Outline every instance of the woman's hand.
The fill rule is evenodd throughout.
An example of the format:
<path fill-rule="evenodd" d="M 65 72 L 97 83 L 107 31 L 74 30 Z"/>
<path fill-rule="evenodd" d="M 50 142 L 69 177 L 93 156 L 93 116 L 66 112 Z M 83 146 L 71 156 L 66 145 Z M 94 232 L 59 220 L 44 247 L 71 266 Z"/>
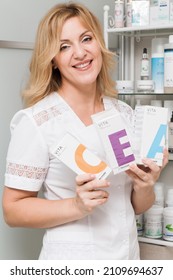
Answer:
<path fill-rule="evenodd" d="M 161 168 L 149 158 L 143 159 L 143 161 L 144 165 L 138 165 L 138 166 L 134 164 L 131 165 L 129 170 L 125 172 L 132 178 L 133 182 L 133 189 L 131 198 L 132 204 L 134 208 L 136 214 L 139 214 L 145 211 L 149 208 L 151 207 L 154 202 L 155 198 L 154 190 L 154 186 L 157 180 L 159 179 L 161 172 L 168 162 L 168 153 L 167 149 L 164 149 L 163 163 Z"/>
<path fill-rule="evenodd" d="M 160 167 L 150 159 L 148 158 L 146 158 L 142 160 L 144 165 L 138 165 L 138 166 L 134 164 L 131 165 L 129 170 L 125 172 L 133 179 L 134 185 L 134 189 L 137 191 L 139 189 L 147 187 L 147 188 L 153 186 L 159 178 L 162 170 L 167 165 L 168 161 L 168 154 L 169 156 L 167 149 L 164 149 L 163 158 L 163 162 L 162 167 Z"/>
<path fill-rule="evenodd" d="M 76 178 L 76 185 L 77 183 L 76 190 L 76 196 L 75 200 L 76 206 L 81 212 L 85 216 L 93 211 L 96 206 L 103 204 L 108 200 L 109 193 L 102 189 L 109 187 L 110 183 L 105 180 L 100 180 L 96 179 L 96 176 L 92 174 L 81 174 L 83 175 L 78 175 Z"/>

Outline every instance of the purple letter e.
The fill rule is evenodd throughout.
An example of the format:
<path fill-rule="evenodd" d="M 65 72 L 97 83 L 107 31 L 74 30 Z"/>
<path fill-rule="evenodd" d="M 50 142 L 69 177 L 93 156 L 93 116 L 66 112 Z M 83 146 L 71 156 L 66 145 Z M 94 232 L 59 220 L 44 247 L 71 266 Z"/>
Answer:
<path fill-rule="evenodd" d="M 117 132 L 110 135 L 109 134 L 109 139 L 111 143 L 115 156 L 119 166 L 121 166 L 135 160 L 134 156 L 133 154 L 126 156 L 124 154 L 123 150 L 129 147 L 130 147 L 130 143 L 128 142 L 121 144 L 120 142 L 120 138 L 127 136 L 125 129 L 122 130 Z"/>

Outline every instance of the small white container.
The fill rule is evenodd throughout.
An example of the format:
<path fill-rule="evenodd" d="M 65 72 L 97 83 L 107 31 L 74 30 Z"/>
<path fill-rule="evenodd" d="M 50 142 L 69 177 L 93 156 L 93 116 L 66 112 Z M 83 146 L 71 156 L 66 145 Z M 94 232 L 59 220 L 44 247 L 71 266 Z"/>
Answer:
<path fill-rule="evenodd" d="M 171 188 L 167 190 L 167 193 L 165 201 L 165 207 L 173 207 L 173 188 Z"/>
<path fill-rule="evenodd" d="M 163 214 L 163 239 L 169 241 L 173 241 L 173 207 L 166 207 L 165 209 L 164 207 Z"/>
<path fill-rule="evenodd" d="M 140 93 L 147 93 L 147 94 L 155 92 L 154 91 L 154 81 L 152 80 L 137 80 L 136 84 L 137 92 Z"/>
<path fill-rule="evenodd" d="M 134 93 L 134 81 L 128 80 L 117 80 L 116 83 L 116 88 L 118 92 L 118 93 L 122 94 L 122 93 L 126 94 L 129 93 Z"/>
<path fill-rule="evenodd" d="M 156 205 L 154 205 L 144 213 L 144 236 L 150 238 L 161 238 L 162 236 L 162 227 L 163 211 L 163 207 Z"/>
<path fill-rule="evenodd" d="M 154 205 L 158 205 L 162 207 L 164 207 L 164 183 L 160 182 L 156 182 L 154 186 L 155 198 L 155 200 Z"/>
<path fill-rule="evenodd" d="M 150 103 L 151 106 L 162 107 L 162 100 L 151 100 Z"/>

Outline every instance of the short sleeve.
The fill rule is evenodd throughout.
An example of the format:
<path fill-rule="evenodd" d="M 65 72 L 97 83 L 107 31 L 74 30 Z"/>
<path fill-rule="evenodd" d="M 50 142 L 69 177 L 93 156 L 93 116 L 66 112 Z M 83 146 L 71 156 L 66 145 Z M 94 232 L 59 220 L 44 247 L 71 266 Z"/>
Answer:
<path fill-rule="evenodd" d="M 32 117 L 27 114 L 25 110 L 21 110 L 14 116 L 11 122 L 11 139 L 9 145 L 7 156 L 6 170 L 5 177 L 5 186 L 13 188 L 31 191 L 39 191 L 45 179 L 47 173 L 49 162 L 49 157 L 48 148 L 46 143 L 38 127 L 32 118 Z"/>

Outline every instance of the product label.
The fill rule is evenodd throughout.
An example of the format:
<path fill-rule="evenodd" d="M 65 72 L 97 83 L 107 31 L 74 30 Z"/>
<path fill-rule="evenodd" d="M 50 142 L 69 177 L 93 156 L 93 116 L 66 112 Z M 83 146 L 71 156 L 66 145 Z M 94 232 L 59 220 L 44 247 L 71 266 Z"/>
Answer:
<path fill-rule="evenodd" d="M 169 217 L 168 219 L 168 217 L 164 217 L 163 230 L 163 237 L 164 239 L 169 241 L 173 241 L 173 217 Z"/>
<path fill-rule="evenodd" d="M 173 49 L 166 49 L 164 52 L 164 86 L 167 87 L 173 87 L 173 69 L 172 71 L 173 67 Z"/>
<path fill-rule="evenodd" d="M 147 219 L 146 217 L 145 224 L 144 234 L 146 237 L 155 238 L 161 238 L 162 236 L 162 221 L 155 217 L 153 218 L 148 217 Z"/>
<path fill-rule="evenodd" d="M 141 76 L 149 76 L 149 60 L 147 59 L 142 59 L 141 68 Z"/>
<path fill-rule="evenodd" d="M 155 93 L 164 93 L 164 58 L 162 57 L 151 58 L 151 72 L 152 80 L 154 81 L 155 87 Z"/>
<path fill-rule="evenodd" d="M 124 3 L 115 3 L 115 27 L 123 27 L 124 25 Z"/>

